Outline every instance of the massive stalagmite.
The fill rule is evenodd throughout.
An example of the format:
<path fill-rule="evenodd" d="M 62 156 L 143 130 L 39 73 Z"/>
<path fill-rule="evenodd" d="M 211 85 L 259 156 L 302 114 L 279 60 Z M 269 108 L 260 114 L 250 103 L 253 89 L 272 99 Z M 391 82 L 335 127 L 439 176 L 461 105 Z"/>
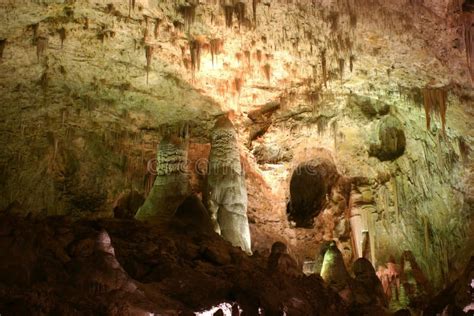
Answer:
<path fill-rule="evenodd" d="M 190 193 L 190 188 L 187 167 L 188 143 L 189 143 L 188 134 L 188 127 L 185 123 L 176 131 L 172 128 L 166 132 L 160 143 L 157 156 L 156 177 L 153 187 L 144 204 L 138 211 L 135 217 L 141 220 L 165 221 L 170 219 L 178 207 Z"/>
<path fill-rule="evenodd" d="M 247 215 L 247 195 L 244 171 L 241 165 L 236 133 L 232 122 L 226 117 L 221 117 L 216 123 L 212 132 L 211 149 L 209 160 L 209 164 L 208 185 L 207 189 L 208 197 L 208 207 L 216 232 L 220 233 L 224 239 L 241 248 L 245 251 L 251 253 L 251 243 L 249 227 Z"/>

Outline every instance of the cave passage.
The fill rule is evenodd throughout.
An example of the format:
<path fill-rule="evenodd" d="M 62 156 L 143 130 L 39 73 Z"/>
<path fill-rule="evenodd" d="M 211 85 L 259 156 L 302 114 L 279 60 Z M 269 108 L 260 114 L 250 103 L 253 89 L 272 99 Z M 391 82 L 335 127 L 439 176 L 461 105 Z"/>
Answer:
<path fill-rule="evenodd" d="M 314 159 L 300 164 L 293 172 L 290 182 L 290 199 L 288 203 L 287 210 L 288 220 L 295 222 L 296 227 L 303 227 L 308 228 L 312 227 L 314 219 L 324 208 L 326 201 L 326 195 L 330 192 L 335 180 L 338 176 L 337 170 L 334 164 L 330 161 L 326 159 Z"/>

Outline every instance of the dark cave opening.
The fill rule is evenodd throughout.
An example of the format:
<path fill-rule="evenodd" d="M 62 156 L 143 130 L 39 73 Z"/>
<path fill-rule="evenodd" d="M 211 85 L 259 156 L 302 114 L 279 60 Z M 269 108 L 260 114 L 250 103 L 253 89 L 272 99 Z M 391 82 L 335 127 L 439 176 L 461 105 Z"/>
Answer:
<path fill-rule="evenodd" d="M 294 222 L 296 227 L 311 228 L 315 217 L 324 209 L 327 200 L 326 198 L 339 175 L 335 165 L 330 160 L 321 158 L 322 159 L 314 159 L 301 163 L 293 172 L 290 182 L 290 198 L 287 207 L 287 214 L 289 220 Z"/>

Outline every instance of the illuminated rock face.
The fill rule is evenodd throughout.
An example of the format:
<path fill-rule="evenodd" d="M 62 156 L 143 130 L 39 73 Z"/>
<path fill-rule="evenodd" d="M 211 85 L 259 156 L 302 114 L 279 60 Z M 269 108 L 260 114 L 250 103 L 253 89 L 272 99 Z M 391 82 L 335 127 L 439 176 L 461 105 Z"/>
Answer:
<path fill-rule="evenodd" d="M 237 136 L 232 123 L 226 116 L 217 121 L 212 132 L 211 148 L 209 160 L 208 189 L 207 187 L 208 199 L 208 206 L 214 226 L 216 232 L 220 233 L 223 238 L 247 252 L 251 253 L 251 242 L 250 233 L 247 215 L 247 192 L 245 182 L 245 177 L 240 160 L 240 155 L 237 140 Z"/>
<path fill-rule="evenodd" d="M 459 262 L 459 247 L 466 243 L 474 194 L 472 154 L 472 84 L 467 63 L 473 61 L 472 1 L 432 0 L 328 1 L 253 1 L 242 7 L 243 1 L 227 1 L 224 9 L 218 1 L 187 1 L 111 0 L 80 1 L 46 0 L 40 1 L 2 1 L 0 14 L 0 97 L 0 211 L 7 208 L 38 215 L 69 215 L 85 218 L 111 217 L 115 208 L 117 217 L 134 216 L 137 209 L 133 199 L 123 198 L 123 191 L 136 191 L 149 199 L 139 214 L 151 217 L 159 211 L 168 217 L 186 190 L 186 178 L 173 173 L 160 175 L 155 186 L 145 162 L 157 156 L 157 145 L 162 138 L 156 127 L 166 122 L 189 120 L 194 122 L 192 143 L 207 146 L 216 115 L 233 108 L 238 114 L 234 122 L 246 168 L 247 207 L 254 252 L 267 251 L 275 240 L 283 239 L 299 262 L 314 256 L 321 243 L 336 239 L 345 259 L 364 242 L 349 239 L 369 233 L 371 261 L 381 265 L 391 253 L 411 249 L 430 280 L 436 279 L 439 286 L 451 272 L 447 269 Z M 313 228 L 292 227 L 286 212 L 292 174 L 297 165 L 315 158 L 311 151 L 322 146 L 332 151 L 335 165 L 344 177 L 364 179 L 364 183 L 353 183 L 350 197 L 332 190 L 328 203 L 302 216 L 302 226 L 310 225 L 305 216 L 314 219 Z M 449 86 L 445 123 L 434 114 L 427 130 L 422 90 Z M 379 123 L 393 115 L 401 125 L 379 131 Z M 349 233 L 348 218 L 356 213 L 359 221 Z M 405 134 L 405 151 L 401 145 L 400 129 Z M 203 182 L 192 190 L 205 193 Z M 444 124 L 447 135 L 435 135 Z M 302 196 L 311 189 L 302 187 Z M 207 151 L 198 157 L 208 158 Z M 144 176 L 150 180 L 144 187 Z"/>
<path fill-rule="evenodd" d="M 177 208 L 190 193 L 190 188 L 187 167 L 188 133 L 186 126 L 177 133 L 173 133 L 166 135 L 160 143 L 157 155 L 157 160 L 156 171 L 157 175 L 153 186 L 145 202 L 138 211 L 135 217 L 140 220 L 167 221 L 172 217 Z"/>

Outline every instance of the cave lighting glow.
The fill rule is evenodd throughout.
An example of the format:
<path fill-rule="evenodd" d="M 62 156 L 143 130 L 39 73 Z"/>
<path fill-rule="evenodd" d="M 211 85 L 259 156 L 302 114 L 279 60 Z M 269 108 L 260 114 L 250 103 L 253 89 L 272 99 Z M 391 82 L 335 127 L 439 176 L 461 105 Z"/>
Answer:
<path fill-rule="evenodd" d="M 469 311 L 474 311 L 474 302 L 470 302 L 472 303 L 468 305 L 462 310 L 466 313 L 471 312 Z M 472 279 L 470 285 L 470 290 L 472 296 L 474 292 L 474 279 Z"/>
<path fill-rule="evenodd" d="M 198 316 L 211 316 L 220 309 L 222 310 L 224 315 L 227 316 L 231 316 L 232 314 L 232 304 L 225 302 L 215 306 L 208 310 L 201 312 L 195 312 L 195 315 Z M 240 313 L 241 311 L 239 307 Z"/>

